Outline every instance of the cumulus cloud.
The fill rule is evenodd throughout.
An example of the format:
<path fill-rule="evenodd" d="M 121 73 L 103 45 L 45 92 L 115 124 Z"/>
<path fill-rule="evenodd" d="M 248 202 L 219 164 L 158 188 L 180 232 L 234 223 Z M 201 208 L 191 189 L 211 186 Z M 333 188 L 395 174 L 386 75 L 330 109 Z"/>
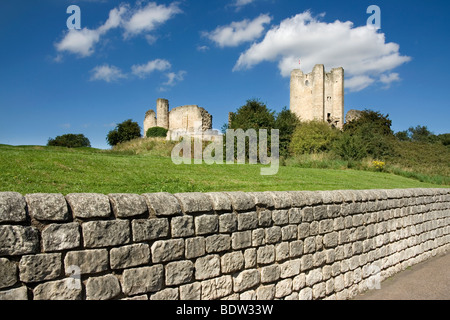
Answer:
<path fill-rule="evenodd" d="M 105 65 L 98 66 L 91 70 L 92 75 L 91 76 L 90 80 L 93 81 L 98 81 L 100 80 L 108 82 L 113 82 L 118 80 L 122 78 L 126 78 L 127 77 L 119 68 L 105 64 Z"/>
<path fill-rule="evenodd" d="M 328 23 L 320 21 L 324 14 L 314 17 L 307 11 L 293 17 L 285 19 L 278 25 L 272 27 L 261 41 L 253 44 L 250 48 L 241 54 L 234 67 L 234 71 L 248 69 L 264 61 L 277 62 L 282 76 L 288 77 L 293 69 L 299 68 L 306 72 L 310 72 L 316 64 L 324 64 L 328 70 L 334 67 L 344 67 L 347 79 L 345 86 L 352 91 L 358 91 L 367 87 L 376 81 L 396 81 L 395 75 L 389 72 L 395 68 L 411 60 L 409 56 L 402 56 L 399 52 L 399 45 L 395 43 L 386 43 L 385 35 L 368 26 L 355 27 L 351 21 L 343 22 L 338 20 Z"/>
<path fill-rule="evenodd" d="M 210 32 L 205 32 L 202 34 L 214 42 L 220 47 L 234 47 L 246 42 L 250 42 L 261 37 L 265 29 L 265 25 L 270 23 L 272 19 L 268 14 L 263 14 L 253 20 L 246 19 L 242 21 L 236 22 L 232 22 L 231 24 L 223 26 L 219 26 L 214 30 Z"/>
<path fill-rule="evenodd" d="M 132 73 L 140 78 L 144 78 L 146 77 L 151 73 L 155 71 L 163 71 L 167 70 L 171 68 L 171 65 L 169 61 L 162 59 L 155 59 L 157 60 L 152 60 L 144 64 L 138 65 L 134 65 L 131 67 Z"/>
<path fill-rule="evenodd" d="M 174 72 L 167 73 L 166 75 L 168 79 L 169 80 L 162 85 L 170 86 L 174 86 L 176 83 L 184 80 L 184 75 L 185 77 L 186 71 L 183 71 L 183 70 L 176 73 Z"/>
<path fill-rule="evenodd" d="M 86 57 L 92 55 L 95 51 L 95 46 L 108 31 L 118 28 L 123 28 L 124 32 L 123 34 L 125 38 L 143 33 L 147 33 L 153 30 L 170 19 L 176 14 L 181 13 L 177 3 L 169 5 L 158 5 L 152 1 L 143 7 L 138 2 L 136 7 L 132 8 L 127 4 L 121 5 L 117 8 L 112 9 L 109 13 L 107 21 L 96 29 L 84 28 L 80 30 L 72 29 L 65 32 L 63 38 L 58 42 L 54 44 L 58 52 L 67 52 L 79 55 L 81 57 Z M 155 35 L 146 34 L 145 36 L 149 44 L 153 44 L 157 38 Z"/>
<path fill-rule="evenodd" d="M 384 84 L 386 89 L 389 88 L 392 82 L 397 82 L 401 80 L 398 73 L 392 73 L 388 74 L 382 74 L 380 77 L 379 81 L 383 83 Z"/>

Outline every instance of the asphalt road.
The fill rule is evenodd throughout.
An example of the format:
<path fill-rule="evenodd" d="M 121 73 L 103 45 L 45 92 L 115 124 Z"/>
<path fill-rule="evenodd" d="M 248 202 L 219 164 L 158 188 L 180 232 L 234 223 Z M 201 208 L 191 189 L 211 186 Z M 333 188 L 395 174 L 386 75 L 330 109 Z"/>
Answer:
<path fill-rule="evenodd" d="M 413 266 L 389 278 L 382 282 L 380 290 L 371 290 L 354 298 L 354 300 L 450 300 L 450 252 L 445 255 L 437 256 Z"/>

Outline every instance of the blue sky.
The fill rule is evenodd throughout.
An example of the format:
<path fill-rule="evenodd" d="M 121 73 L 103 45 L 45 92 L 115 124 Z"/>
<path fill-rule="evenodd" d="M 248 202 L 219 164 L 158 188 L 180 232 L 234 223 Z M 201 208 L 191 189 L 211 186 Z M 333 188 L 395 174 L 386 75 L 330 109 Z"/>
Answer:
<path fill-rule="evenodd" d="M 406 130 L 410 126 L 425 125 L 436 134 L 450 132 L 448 123 L 450 58 L 449 25 L 450 1 L 322 1 L 246 0 L 182 1 L 30 0 L 1 0 L 0 6 L 0 143 L 15 145 L 46 145 L 48 138 L 67 133 L 83 133 L 89 138 L 93 147 L 107 148 L 106 135 L 116 124 L 131 118 L 142 126 L 146 110 L 155 108 L 157 98 L 169 99 L 171 108 L 183 105 L 195 104 L 205 108 L 213 115 L 213 127 L 219 129 L 226 122 L 230 111 L 235 111 L 249 99 L 258 98 L 277 113 L 289 104 L 289 71 L 297 67 L 308 73 L 315 64 L 324 64 L 327 70 L 342 66 L 345 70 L 345 110 L 369 108 L 390 115 L 394 131 Z M 68 30 L 66 22 L 70 15 L 65 11 L 70 4 L 81 8 L 81 30 Z M 367 27 L 367 9 L 372 4 L 381 8 L 381 30 Z"/>

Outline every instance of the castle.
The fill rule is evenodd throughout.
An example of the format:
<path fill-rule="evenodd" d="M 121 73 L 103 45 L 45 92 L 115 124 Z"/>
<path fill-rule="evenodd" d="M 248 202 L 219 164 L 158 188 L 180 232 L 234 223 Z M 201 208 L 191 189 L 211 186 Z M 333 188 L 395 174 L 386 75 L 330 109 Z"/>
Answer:
<path fill-rule="evenodd" d="M 211 140 L 212 136 L 218 134 L 212 130 L 212 117 L 205 109 L 195 105 L 180 106 L 169 111 L 169 101 L 166 99 L 157 99 L 156 114 L 154 110 L 147 110 L 144 122 L 144 137 L 146 134 L 148 129 L 154 127 L 161 127 L 168 130 L 167 139 L 173 140 L 177 140 L 184 135 L 188 134 L 194 137 L 198 135 L 205 140 Z"/>
<path fill-rule="evenodd" d="M 295 114 L 303 121 L 322 120 L 337 128 L 342 129 L 344 124 L 344 70 L 342 67 L 332 69 L 331 72 L 325 72 L 324 65 L 320 64 L 314 66 L 312 73 L 304 74 L 301 70 L 297 69 L 293 70 L 291 74 L 290 87 L 290 110 Z"/>

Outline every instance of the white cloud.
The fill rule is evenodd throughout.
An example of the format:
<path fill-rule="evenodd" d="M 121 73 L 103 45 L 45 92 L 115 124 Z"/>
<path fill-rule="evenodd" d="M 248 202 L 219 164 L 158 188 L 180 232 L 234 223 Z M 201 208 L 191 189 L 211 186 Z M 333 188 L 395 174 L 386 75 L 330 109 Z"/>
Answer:
<path fill-rule="evenodd" d="M 254 0 L 235 0 L 231 5 L 236 8 L 236 11 L 238 11 L 245 6 L 254 2 L 256 1 Z"/>
<path fill-rule="evenodd" d="M 204 52 L 210 49 L 209 48 L 208 46 L 197 46 L 197 50 L 201 52 Z"/>
<path fill-rule="evenodd" d="M 158 5 L 154 2 L 150 2 L 144 7 L 140 7 L 131 11 L 128 18 L 124 23 L 124 27 L 126 31 L 125 35 L 127 36 L 139 34 L 139 33 L 152 31 L 158 26 L 164 23 L 175 15 L 182 12 L 177 3 L 173 3 L 168 6 L 164 5 Z"/>
<path fill-rule="evenodd" d="M 232 22 L 231 24 L 224 26 L 219 26 L 214 30 L 210 32 L 204 32 L 203 35 L 207 37 L 221 47 L 232 47 L 237 46 L 245 42 L 249 42 L 253 41 L 258 38 L 262 35 L 265 29 L 265 25 L 270 23 L 272 19 L 271 17 L 265 14 L 263 14 L 251 21 L 247 19 L 237 22 Z"/>
<path fill-rule="evenodd" d="M 172 86 L 176 84 L 176 83 L 184 80 L 184 77 L 186 73 L 186 71 L 179 71 L 178 73 L 172 72 L 171 72 L 167 74 L 166 75 L 168 79 L 169 80 L 162 85 Z"/>
<path fill-rule="evenodd" d="M 169 61 L 162 59 L 155 59 L 157 60 L 152 60 L 146 63 L 147 64 L 138 65 L 134 65 L 131 67 L 132 73 L 140 78 L 145 78 L 146 76 L 154 71 L 164 71 L 171 68 L 171 65 Z"/>
<path fill-rule="evenodd" d="M 248 69 L 264 61 L 278 62 L 278 66 L 282 76 L 288 77 L 293 69 L 301 69 L 305 72 L 310 72 L 316 64 L 324 64 L 328 70 L 334 67 L 343 67 L 348 78 L 346 82 L 346 88 L 355 91 L 362 90 L 377 80 L 381 80 L 382 75 L 411 60 L 409 56 L 402 56 L 399 52 L 399 45 L 395 43 L 386 43 L 385 36 L 374 29 L 366 26 L 356 27 L 349 21 L 345 22 L 337 21 L 330 23 L 320 21 L 324 14 L 314 17 L 307 11 L 293 17 L 285 19 L 278 25 L 271 28 L 260 42 L 254 44 L 247 50 L 241 54 L 233 70 L 243 70 Z"/>
<path fill-rule="evenodd" d="M 392 82 L 396 82 L 401 81 L 401 80 L 398 73 L 391 73 L 386 75 L 384 74 L 381 75 L 379 81 L 383 83 L 384 84 L 386 89 L 389 88 Z"/>
<path fill-rule="evenodd" d="M 92 71 L 92 75 L 90 79 L 92 81 L 96 81 L 101 80 L 105 81 L 109 83 L 110 82 L 116 81 L 122 78 L 126 78 L 127 76 L 118 68 L 114 66 L 110 66 L 105 64 L 105 65 L 95 67 Z"/>

